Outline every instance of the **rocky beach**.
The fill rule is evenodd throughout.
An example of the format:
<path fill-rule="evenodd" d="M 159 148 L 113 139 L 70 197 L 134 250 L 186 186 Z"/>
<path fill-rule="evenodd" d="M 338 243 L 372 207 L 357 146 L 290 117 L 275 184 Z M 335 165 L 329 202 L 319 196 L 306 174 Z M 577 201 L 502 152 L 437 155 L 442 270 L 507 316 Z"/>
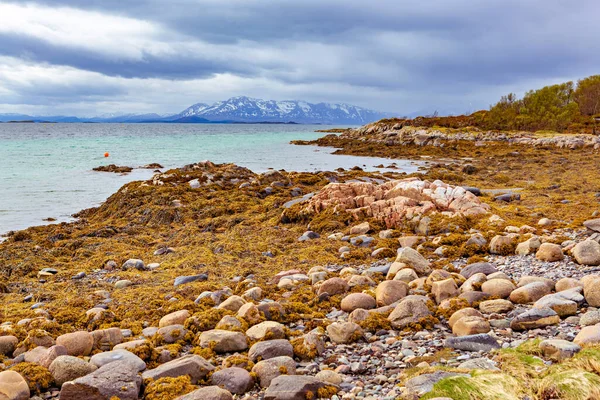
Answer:
<path fill-rule="evenodd" d="M 358 167 L 316 172 L 273 170 L 259 174 L 235 165 L 205 161 L 155 173 L 150 180 L 129 182 L 96 208 L 79 211 L 74 222 L 35 227 L 9 233 L 0 250 L 0 400 L 81 399 L 213 400 L 240 399 L 290 400 L 319 399 L 587 400 L 600 398 L 600 185 L 597 171 L 600 143 L 597 136 L 446 128 L 416 125 L 405 120 L 387 120 L 298 143 L 334 147 L 341 154 L 415 160 L 424 165 L 418 173 L 395 172 L 392 164 L 383 172 L 367 172 Z M 123 167 L 109 166 L 101 170 L 124 172 Z"/>

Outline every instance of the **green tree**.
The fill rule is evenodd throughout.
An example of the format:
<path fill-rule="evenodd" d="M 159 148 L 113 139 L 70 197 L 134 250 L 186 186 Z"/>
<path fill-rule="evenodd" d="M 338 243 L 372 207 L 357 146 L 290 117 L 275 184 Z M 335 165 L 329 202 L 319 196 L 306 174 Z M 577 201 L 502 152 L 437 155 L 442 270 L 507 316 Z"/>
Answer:
<path fill-rule="evenodd" d="M 574 94 L 575 101 L 578 105 L 581 115 L 589 118 L 593 125 L 593 133 L 596 134 L 596 117 L 600 116 L 600 75 L 595 75 L 579 80 L 578 83 L 577 88 Z"/>

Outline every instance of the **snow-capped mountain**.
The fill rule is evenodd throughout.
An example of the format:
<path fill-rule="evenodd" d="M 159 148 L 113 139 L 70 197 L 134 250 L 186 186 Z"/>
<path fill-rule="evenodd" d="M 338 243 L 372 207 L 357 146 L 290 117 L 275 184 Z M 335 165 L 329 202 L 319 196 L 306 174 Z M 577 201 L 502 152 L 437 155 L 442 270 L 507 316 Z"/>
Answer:
<path fill-rule="evenodd" d="M 201 118 L 211 121 L 256 122 L 283 122 L 361 125 L 389 116 L 382 113 L 347 104 L 338 104 L 322 103 L 314 104 L 302 101 L 280 101 L 256 99 L 243 96 L 235 97 L 209 105 L 202 103 L 195 104 L 177 115 L 175 119 L 182 119 Z"/>
<path fill-rule="evenodd" d="M 57 116 L 34 116 L 22 114 L 0 114 L 0 122 L 19 121 L 48 122 L 85 122 L 108 123 L 152 123 L 156 122 L 175 123 L 290 123 L 356 125 L 361 125 L 391 116 L 390 114 L 382 113 L 347 104 L 338 104 L 322 103 L 314 104 L 302 101 L 285 101 L 263 100 L 241 96 L 211 104 L 198 103 L 189 107 L 180 113 L 173 115 L 163 115 L 154 113 L 140 114 L 124 114 L 119 113 L 103 114 L 93 117 Z"/>

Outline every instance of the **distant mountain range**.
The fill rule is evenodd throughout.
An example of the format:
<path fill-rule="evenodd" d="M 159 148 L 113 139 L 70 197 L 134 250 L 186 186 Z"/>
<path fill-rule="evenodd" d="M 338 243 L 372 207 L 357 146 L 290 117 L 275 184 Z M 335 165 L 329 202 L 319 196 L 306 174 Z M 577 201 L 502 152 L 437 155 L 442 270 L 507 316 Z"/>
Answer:
<path fill-rule="evenodd" d="M 195 104 L 180 113 L 172 115 L 144 114 L 105 115 L 88 118 L 65 116 L 34 116 L 19 114 L 0 114 L 0 122 L 24 121 L 37 122 L 60 122 L 137 123 L 152 123 L 156 122 L 171 123 L 281 123 L 361 125 L 392 116 L 388 113 L 383 113 L 347 104 L 340 104 L 322 103 L 314 104 L 302 101 L 285 101 L 263 100 L 241 96 L 232 98 L 209 105 L 202 103 Z"/>

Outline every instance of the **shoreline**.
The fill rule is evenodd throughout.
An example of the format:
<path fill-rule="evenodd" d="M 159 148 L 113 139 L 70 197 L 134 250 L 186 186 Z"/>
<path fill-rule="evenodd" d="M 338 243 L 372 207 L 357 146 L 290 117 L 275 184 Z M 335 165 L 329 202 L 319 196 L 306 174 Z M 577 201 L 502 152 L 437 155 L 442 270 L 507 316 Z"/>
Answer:
<path fill-rule="evenodd" d="M 540 396 L 548 382 L 561 382 L 563 370 L 576 377 L 589 372 L 582 365 L 597 358 L 597 344 L 585 335 L 600 335 L 600 326 L 590 322 L 595 317 L 598 259 L 590 259 L 582 247 L 600 248 L 600 220 L 593 220 L 597 211 L 595 165 L 598 154 L 590 147 L 567 148 L 488 141 L 426 139 L 431 144 L 383 140 L 374 132 L 357 135 L 355 129 L 346 135 L 316 139 L 313 144 L 336 145 L 336 153 L 429 161 L 423 173 L 369 172 L 358 169 L 322 172 L 268 171 L 260 174 L 234 164 L 195 163 L 154 175 L 150 180 L 128 182 L 98 207 L 81 211 L 74 223 L 27 228 L 0 244 L 0 274 L 5 277 L 0 337 L 14 337 L 14 346 L 0 367 L 13 368 L 13 361 L 47 353 L 37 343 L 66 343 L 65 334 L 93 340 L 89 354 L 81 354 L 82 363 L 93 363 L 115 349 L 125 350 L 151 380 L 136 390 L 148 397 L 159 386 L 172 398 L 217 382 L 220 374 L 235 373 L 244 388 L 228 384 L 227 390 L 245 392 L 247 396 L 271 395 L 276 386 L 265 380 L 265 365 L 275 365 L 275 378 L 293 392 L 299 379 L 313 382 L 312 397 L 352 399 L 361 392 L 365 398 L 451 397 L 456 384 L 474 396 L 484 393 L 505 393 L 511 399 Z M 192 356 L 210 370 L 205 381 L 169 380 L 159 377 L 158 372 Z M 50 393 L 56 382 L 41 384 L 40 393 Z M 425 389 L 418 383 L 425 379 L 434 382 Z M 117 364 L 108 368 L 124 373 Z"/>

